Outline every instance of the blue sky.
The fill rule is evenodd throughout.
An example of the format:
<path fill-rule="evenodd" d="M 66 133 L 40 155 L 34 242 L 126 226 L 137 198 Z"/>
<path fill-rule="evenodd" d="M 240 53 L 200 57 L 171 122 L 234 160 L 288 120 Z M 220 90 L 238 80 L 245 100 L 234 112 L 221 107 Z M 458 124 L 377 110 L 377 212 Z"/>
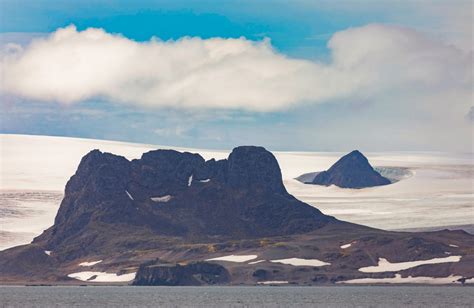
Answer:
<path fill-rule="evenodd" d="M 325 45 L 331 34 L 339 30 L 374 22 L 382 22 L 386 19 L 382 12 L 371 12 L 367 14 L 359 14 L 344 10 L 340 12 L 322 5 L 320 10 L 302 5 L 290 5 L 285 1 L 263 1 L 259 4 L 253 1 L 54 1 L 25 1 L 22 6 L 15 1 L 2 1 L 3 14 L 1 23 L 1 32 L 14 32 L 41 33 L 54 31 L 58 28 L 74 24 L 80 31 L 89 27 L 98 27 L 113 33 L 120 33 L 129 38 L 140 41 L 149 40 L 153 35 L 164 40 L 178 39 L 184 36 L 198 36 L 203 38 L 220 37 L 245 37 L 252 40 L 258 40 L 268 36 L 276 48 L 288 54 L 303 57 L 317 57 L 326 54 Z"/>
<path fill-rule="evenodd" d="M 204 148 L 229 148 L 242 144 L 259 144 L 274 150 L 326 150 L 347 151 L 355 148 L 374 151 L 393 150 L 445 150 L 468 151 L 472 150 L 472 84 L 472 74 L 462 69 L 472 63 L 472 2 L 456 0 L 453 6 L 441 1 L 249 1 L 24 1 L 20 5 L 14 1 L 1 1 L 0 34 L 3 53 L 9 53 L 13 42 L 21 46 L 17 59 L 5 63 L 5 72 L 22 66 L 28 52 L 32 55 L 39 50 L 28 47 L 31 39 L 48 40 L 48 35 L 72 24 L 76 28 L 67 33 L 76 40 L 87 28 L 100 28 L 103 41 L 126 39 L 125 48 L 139 42 L 146 44 L 153 37 L 163 41 L 170 50 L 181 50 L 175 42 L 185 37 L 199 37 L 198 48 L 213 38 L 236 39 L 237 43 L 228 48 L 239 48 L 241 42 L 245 43 L 245 66 L 268 60 L 273 67 L 285 66 L 282 72 L 293 71 L 295 67 L 308 66 L 294 78 L 288 74 L 288 91 L 278 91 L 286 86 L 281 72 L 256 82 L 254 87 L 225 92 L 218 82 L 212 90 L 212 82 L 201 87 L 199 80 L 180 101 L 161 102 L 164 96 L 154 88 L 138 88 L 140 93 L 149 91 L 145 97 L 131 98 L 108 88 L 96 95 L 82 95 L 91 91 L 81 88 L 78 96 L 70 100 L 63 93 L 32 91 L 21 76 L 11 81 L 6 77 L 2 92 L 2 133 L 42 134 L 107 139 Z M 458 76 L 468 74 L 462 84 L 439 78 L 432 78 L 433 74 Z M 124 64 L 123 74 L 136 71 L 137 63 L 135 59 Z M 331 83 L 324 83 L 325 77 L 314 76 L 328 70 L 337 75 Z M 232 75 L 225 75 L 223 85 L 242 83 Z M 251 102 L 255 97 L 269 99 L 256 109 Z M 160 66 L 145 75 L 162 74 L 160 81 L 167 77 Z M 34 84 L 34 65 L 25 72 Z M 279 81 L 261 93 L 255 93 L 275 80 Z M 415 70 L 418 59 L 426 76 Z M 51 38 L 46 48 L 57 48 Z M 121 52 L 116 49 L 104 50 L 113 55 Z M 209 93 L 215 93 L 216 102 L 209 98 Z M 225 70 L 232 66 L 231 60 L 227 60 Z M 221 48 L 225 42 L 218 41 L 216 49 Z M 393 46 L 401 50 L 390 55 Z M 377 73 L 369 78 L 367 74 L 380 69 Z M 312 85 L 322 90 L 313 93 Z M 247 54 L 257 54 L 258 61 Z M 186 57 L 172 60 L 186 62 Z M 465 58 L 459 63 L 452 59 Z M 178 62 L 173 70 L 181 69 Z M 266 38 L 268 43 L 258 46 Z M 351 57 L 363 53 L 359 59 Z M 393 66 L 385 65 L 393 59 Z M 259 78 L 254 74 L 245 78 Z M 369 62 L 376 57 L 380 62 Z M 221 76 L 211 71 L 210 76 Z M 406 64 L 409 68 L 397 70 Z M 37 82 L 46 82 L 44 77 Z"/>

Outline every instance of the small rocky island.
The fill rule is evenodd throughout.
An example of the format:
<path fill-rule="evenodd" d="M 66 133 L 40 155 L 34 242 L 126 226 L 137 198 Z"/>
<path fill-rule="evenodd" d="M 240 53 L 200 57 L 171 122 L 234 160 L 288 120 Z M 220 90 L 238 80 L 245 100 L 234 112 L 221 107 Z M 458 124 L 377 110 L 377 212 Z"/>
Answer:
<path fill-rule="evenodd" d="M 261 147 L 243 146 L 234 149 L 226 160 L 205 160 L 200 155 L 169 150 L 156 150 L 143 154 L 141 158 L 130 161 L 123 157 L 94 150 L 83 157 L 76 172 L 67 183 L 64 196 L 53 225 L 28 244 L 0 251 L 0 281 L 4 284 L 92 284 L 177 285 L 320 285 L 354 283 L 452 283 L 474 275 L 474 236 L 463 231 L 446 231 L 417 233 L 384 231 L 342 221 L 322 213 L 318 209 L 296 199 L 284 187 L 279 166 L 273 154 Z M 385 185 L 387 181 L 373 170 L 361 153 L 352 152 L 337 163 L 321 178 L 347 186 Z M 358 171 L 347 180 L 347 170 Z"/>
<path fill-rule="evenodd" d="M 358 189 L 391 184 L 390 180 L 384 177 L 371 166 L 368 160 L 361 152 L 354 150 L 340 159 L 326 171 L 323 171 L 316 174 L 313 179 L 309 181 L 304 182 L 308 184 L 322 185 L 326 186 L 335 185 L 342 188 L 349 188 Z"/>

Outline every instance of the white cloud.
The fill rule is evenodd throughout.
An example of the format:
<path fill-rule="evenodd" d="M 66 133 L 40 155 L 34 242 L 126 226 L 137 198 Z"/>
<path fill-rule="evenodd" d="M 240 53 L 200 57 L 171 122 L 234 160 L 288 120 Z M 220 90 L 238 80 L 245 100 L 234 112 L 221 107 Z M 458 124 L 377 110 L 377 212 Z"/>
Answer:
<path fill-rule="evenodd" d="M 440 25 L 433 30 L 438 31 L 445 40 L 465 50 L 471 51 L 474 49 L 473 40 L 473 15 L 474 9 L 472 0 L 459 0 L 454 4 L 448 1 L 439 1 L 435 3 L 431 1 L 425 0 L 421 2 L 422 6 L 418 11 L 425 14 L 430 13 L 432 19 L 438 22 Z"/>
<path fill-rule="evenodd" d="M 409 85 L 418 89 L 425 87 L 468 86 L 472 81 L 472 74 L 468 66 L 472 63 L 471 55 L 465 54 L 454 47 L 445 45 L 430 39 L 418 32 L 405 28 L 393 26 L 370 25 L 364 27 L 349 29 L 335 34 L 329 42 L 329 46 L 333 52 L 334 64 L 340 72 L 348 72 L 353 76 L 357 76 L 364 79 L 365 84 L 386 90 L 395 87 Z"/>
<path fill-rule="evenodd" d="M 254 111 L 270 111 L 286 109 L 296 104 L 325 102 L 338 99 L 361 98 L 382 101 L 385 96 L 408 96 L 414 93 L 425 105 L 438 104 L 428 108 L 440 109 L 443 103 L 433 99 L 440 93 L 458 93 L 454 96 L 465 115 L 470 105 L 469 98 L 472 81 L 472 55 L 429 38 L 411 29 L 386 25 L 373 24 L 362 27 L 350 29 L 336 33 L 329 42 L 332 59 L 330 63 L 326 63 L 290 58 L 273 49 L 269 40 L 254 42 L 244 38 L 234 39 L 213 38 L 207 39 L 185 37 L 176 41 L 161 41 L 156 39 L 146 42 L 136 42 L 120 35 L 107 33 L 101 29 L 89 29 L 78 32 L 74 26 L 59 29 L 48 37 L 35 39 L 31 44 L 23 48 L 15 46 L 2 54 L 1 73 L 3 77 L 2 92 L 38 100 L 72 103 L 92 98 L 102 98 L 113 101 L 152 107 L 166 107 L 190 109 L 210 108 L 215 109 L 242 109 Z"/>
<path fill-rule="evenodd" d="M 472 51 L 474 47 L 473 42 L 472 29 L 473 15 L 473 0 L 467 0 L 446 1 L 442 0 L 412 0 L 408 1 L 378 0 L 345 0 L 331 1 L 295 0 L 291 2 L 293 6 L 297 3 L 303 7 L 305 11 L 313 10 L 317 12 L 326 11 L 332 14 L 344 12 L 348 18 L 355 16 L 376 16 L 377 19 L 383 19 L 386 23 L 402 25 L 408 26 L 437 37 L 450 44 L 452 44 L 467 51 Z"/>

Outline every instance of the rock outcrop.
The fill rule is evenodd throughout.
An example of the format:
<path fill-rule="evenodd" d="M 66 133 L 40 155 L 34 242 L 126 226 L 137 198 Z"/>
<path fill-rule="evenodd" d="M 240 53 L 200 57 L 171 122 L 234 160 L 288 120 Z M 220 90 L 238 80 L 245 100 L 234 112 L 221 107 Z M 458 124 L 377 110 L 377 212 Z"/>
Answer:
<path fill-rule="evenodd" d="M 140 266 L 139 270 L 133 283 L 134 285 L 173 286 L 192 286 L 224 284 L 228 283 L 230 279 L 229 273 L 222 265 L 204 262 L 194 262 L 189 264 L 183 265 L 178 264 L 168 265 L 145 264 Z"/>
<path fill-rule="evenodd" d="M 322 185 L 326 186 L 333 185 L 343 188 L 353 188 L 357 189 L 376 186 L 387 185 L 391 183 L 388 179 L 380 175 L 370 164 L 365 156 L 359 151 L 355 150 L 346 155 L 341 158 L 332 166 L 326 171 L 321 172 L 317 174 L 310 184 Z"/>

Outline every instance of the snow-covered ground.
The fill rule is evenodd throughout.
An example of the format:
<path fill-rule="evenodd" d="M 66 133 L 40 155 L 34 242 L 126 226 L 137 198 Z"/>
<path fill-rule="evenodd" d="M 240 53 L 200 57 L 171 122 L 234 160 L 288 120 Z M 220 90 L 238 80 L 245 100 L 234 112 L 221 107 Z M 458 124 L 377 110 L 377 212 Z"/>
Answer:
<path fill-rule="evenodd" d="M 435 258 L 426 260 L 410 261 L 406 262 L 390 263 L 387 259 L 383 258 L 379 258 L 378 265 L 376 266 L 372 266 L 360 268 L 359 271 L 368 273 L 389 272 L 399 271 L 404 270 L 422 265 L 431 264 L 438 264 L 445 263 L 458 262 L 461 260 L 461 256 L 450 256 L 443 258 Z"/>
<path fill-rule="evenodd" d="M 128 282 L 134 280 L 136 273 L 131 273 L 119 275 L 115 273 L 100 272 L 88 271 L 84 271 L 82 272 L 78 272 L 69 274 L 68 277 L 83 281 L 100 282 Z"/>
<path fill-rule="evenodd" d="M 257 283 L 260 284 L 267 285 L 280 284 L 288 284 L 288 281 L 261 281 Z"/>
<path fill-rule="evenodd" d="M 403 277 L 399 274 L 396 274 L 395 277 L 389 278 L 363 278 L 337 282 L 337 283 L 354 284 L 416 284 L 461 284 L 457 280 L 463 277 L 461 276 L 455 276 L 451 275 L 446 277 L 425 277 L 421 276 L 417 277 L 407 276 L 409 277 Z"/>
<path fill-rule="evenodd" d="M 327 187 L 323 186 L 304 184 L 292 178 L 308 172 L 325 170 L 338 160 L 344 153 L 276 153 L 284 174 L 284 180 L 287 190 L 301 200 L 316 207 L 326 214 L 334 216 L 340 219 L 383 229 L 396 230 L 411 228 L 422 228 L 443 226 L 470 225 L 474 224 L 474 158 L 471 154 L 424 153 L 398 152 L 400 153 L 365 153 L 372 165 L 383 167 L 407 167 L 413 172 L 412 176 L 390 185 L 363 189 L 345 189 L 334 186 Z"/>
<path fill-rule="evenodd" d="M 302 174 L 327 169 L 345 153 L 299 152 L 274 152 L 280 165 L 287 190 L 298 198 L 320 209 L 323 213 L 335 216 L 340 219 L 385 229 L 419 228 L 460 225 L 472 225 L 474 221 L 474 164 L 472 154 L 421 153 L 415 152 L 365 153 L 374 166 L 383 167 L 401 167 L 408 168 L 413 172 L 412 176 L 391 185 L 358 190 L 302 184 L 293 178 Z M 168 148 L 199 153 L 206 159 L 214 158 L 221 159 L 228 157 L 230 150 L 203 150 L 87 139 L 41 136 L 13 135 L 0 135 L 0 249 L 30 242 L 34 237 L 53 224 L 55 215 L 60 203 L 66 182 L 74 173 L 82 156 L 94 148 L 124 156 L 129 159 L 138 158 L 145 152 L 159 148 Z"/>
<path fill-rule="evenodd" d="M 331 264 L 317 259 L 311 259 L 291 258 L 287 258 L 289 259 L 269 260 L 271 261 L 269 262 L 286 264 L 296 266 L 312 266 L 317 267 L 329 265 Z"/>
<path fill-rule="evenodd" d="M 242 262 L 246 262 L 257 258 L 259 256 L 255 255 L 227 255 L 229 256 L 225 256 L 208 259 L 205 261 L 221 261 L 236 262 L 240 263 Z"/>
<path fill-rule="evenodd" d="M 348 243 L 348 244 L 341 245 L 340 248 L 342 249 L 346 249 L 352 246 L 352 243 Z"/>
<path fill-rule="evenodd" d="M 102 262 L 104 260 L 100 260 L 96 261 L 86 262 L 79 263 L 79 267 L 80 266 L 88 267 L 93 266 L 97 264 Z"/>
<path fill-rule="evenodd" d="M 53 224 L 54 218 L 63 197 L 63 191 L 29 190 L 10 190 L 0 189 L 0 250 L 6 248 L 31 242 L 34 237 L 39 235 L 44 229 Z M 3 171 L 0 171 L 3 182 Z M 2 158 L 2 170 L 4 160 Z"/>
<path fill-rule="evenodd" d="M 166 196 L 156 197 L 151 197 L 150 199 L 155 202 L 167 202 L 171 200 L 172 198 L 172 196 L 170 195 L 164 195 Z"/>

